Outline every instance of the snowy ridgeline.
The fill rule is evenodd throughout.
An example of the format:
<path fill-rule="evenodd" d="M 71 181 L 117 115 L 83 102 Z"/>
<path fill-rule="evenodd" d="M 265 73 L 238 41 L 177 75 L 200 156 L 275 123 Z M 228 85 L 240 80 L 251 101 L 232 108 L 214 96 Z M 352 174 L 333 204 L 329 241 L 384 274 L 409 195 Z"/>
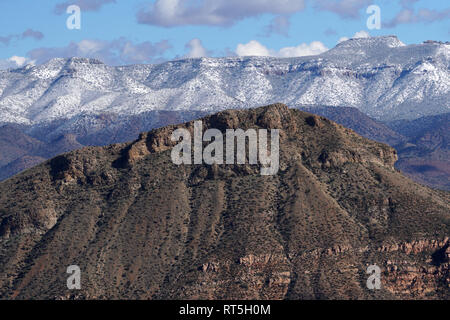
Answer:
<path fill-rule="evenodd" d="M 434 42 L 406 46 L 394 36 L 347 40 L 321 55 L 287 59 L 263 57 L 202 58 L 172 61 L 156 65 L 137 65 L 117 67 L 108 66 L 97 60 L 80 58 L 54 59 L 40 66 L 28 66 L 14 70 L 0 71 L 0 123 L 8 122 L 29 125 L 37 125 L 57 120 L 69 119 L 75 125 L 79 117 L 94 117 L 106 113 L 127 116 L 155 110 L 214 111 L 231 108 L 246 108 L 264 105 L 275 102 L 282 102 L 290 106 L 309 105 L 344 106 L 355 107 L 372 117 L 383 120 L 410 119 L 449 112 L 450 82 L 450 44 Z"/>

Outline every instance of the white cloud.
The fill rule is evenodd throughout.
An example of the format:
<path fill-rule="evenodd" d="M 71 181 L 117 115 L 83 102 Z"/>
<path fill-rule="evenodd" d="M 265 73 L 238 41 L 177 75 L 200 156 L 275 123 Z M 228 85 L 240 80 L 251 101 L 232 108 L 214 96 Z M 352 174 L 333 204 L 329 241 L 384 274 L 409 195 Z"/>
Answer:
<path fill-rule="evenodd" d="M 44 34 L 42 32 L 35 30 L 28 28 L 30 29 L 25 30 L 22 34 L 22 38 L 33 38 L 37 40 L 41 40 L 44 38 Z"/>
<path fill-rule="evenodd" d="M 252 40 L 246 44 L 238 44 L 237 48 L 236 49 L 236 54 L 240 56 L 269 56 L 271 55 L 269 51 L 266 47 L 255 40 Z"/>
<path fill-rule="evenodd" d="M 61 14 L 65 13 L 68 6 L 72 5 L 76 5 L 80 7 L 82 11 L 99 11 L 104 5 L 112 3 L 116 3 L 116 0 L 70 0 L 62 3 L 57 4 L 54 8 L 54 12 L 57 14 Z"/>
<path fill-rule="evenodd" d="M 352 38 L 369 38 L 370 36 L 370 35 L 367 31 L 363 30 L 360 31 L 355 33 Z"/>
<path fill-rule="evenodd" d="M 236 50 L 236 54 L 240 56 L 262 56 L 285 57 L 296 57 L 303 56 L 316 55 L 324 52 L 329 49 L 322 43 L 318 41 L 314 41 L 309 44 L 305 43 L 300 44 L 294 47 L 284 47 L 277 51 L 275 50 L 269 49 L 257 41 L 253 40 L 245 44 L 238 44 Z"/>
<path fill-rule="evenodd" d="M 283 15 L 279 15 L 272 19 L 272 21 L 265 27 L 265 31 L 263 35 L 264 36 L 268 37 L 275 33 L 280 34 L 278 35 L 288 36 L 290 25 L 290 21 L 288 16 Z"/>
<path fill-rule="evenodd" d="M 417 23 L 433 23 L 431 22 L 446 20 L 450 18 L 450 8 L 442 11 L 435 10 L 429 9 L 420 9 L 416 12 L 410 7 L 404 7 L 394 18 L 383 25 L 388 28 L 393 28 L 400 24 Z"/>
<path fill-rule="evenodd" d="M 295 47 L 286 47 L 279 50 L 278 56 L 283 57 L 292 57 L 305 56 L 316 55 L 324 52 L 328 50 L 328 49 L 322 42 L 318 41 L 314 41 L 309 44 L 303 43 Z"/>
<path fill-rule="evenodd" d="M 208 51 L 204 48 L 200 39 L 196 38 L 194 38 L 187 43 L 185 47 L 189 49 L 188 53 L 187 53 L 186 57 L 191 58 L 196 58 L 209 56 Z"/>
<path fill-rule="evenodd" d="M 34 64 L 35 62 L 25 57 L 17 56 L 13 56 L 7 59 L 0 59 L 0 70 L 11 68 L 19 68 L 27 64 Z"/>
<path fill-rule="evenodd" d="M 147 41 L 139 43 L 135 43 L 123 37 L 111 41 L 97 40 L 83 40 L 79 42 L 72 42 L 68 45 L 64 47 L 57 47 L 53 48 L 49 47 L 37 48 L 30 51 L 27 55 L 39 64 L 56 57 L 65 58 L 74 57 L 95 58 L 111 65 L 133 64 L 140 63 L 154 63 L 162 61 L 162 56 L 171 46 L 167 40 L 163 40 L 159 42 L 155 43 Z"/>
<path fill-rule="evenodd" d="M 357 32 L 350 38 L 354 39 L 361 38 L 369 38 L 370 36 L 370 35 L 367 31 L 363 30 Z M 347 37 L 341 37 L 338 41 L 338 43 L 349 40 L 349 38 Z"/>
<path fill-rule="evenodd" d="M 86 55 L 93 54 L 100 51 L 105 47 L 106 43 L 102 41 L 94 40 L 81 40 L 78 44 L 78 50 L 81 55 Z"/>
<path fill-rule="evenodd" d="M 291 14 L 304 9 L 304 0 L 281 0 L 277 1 L 269 0 L 205 0 L 201 1 L 183 0 L 157 0 L 157 1 L 138 11 L 137 16 L 138 23 L 168 27 L 184 25 L 221 25 L 219 26 L 231 25 L 236 22 L 245 18 L 258 16 L 262 14 Z"/>
<path fill-rule="evenodd" d="M 334 13 L 344 18 L 348 18 L 355 19 L 359 18 L 360 14 L 360 10 L 370 5 L 374 0 L 315 0 L 315 6 L 317 10 L 324 11 L 329 11 Z"/>
<path fill-rule="evenodd" d="M 18 66 L 20 67 L 26 64 L 28 60 L 28 58 L 24 57 L 16 56 L 12 56 L 12 57 L 8 59 L 13 62 Z"/>
<path fill-rule="evenodd" d="M 12 34 L 5 36 L 0 36 L 0 43 L 5 44 L 3 45 L 8 45 L 13 41 L 15 41 L 21 39 L 32 38 L 36 40 L 41 40 L 44 38 L 44 34 L 41 32 L 36 30 L 30 29 L 26 29 L 23 33 L 19 34 Z"/>

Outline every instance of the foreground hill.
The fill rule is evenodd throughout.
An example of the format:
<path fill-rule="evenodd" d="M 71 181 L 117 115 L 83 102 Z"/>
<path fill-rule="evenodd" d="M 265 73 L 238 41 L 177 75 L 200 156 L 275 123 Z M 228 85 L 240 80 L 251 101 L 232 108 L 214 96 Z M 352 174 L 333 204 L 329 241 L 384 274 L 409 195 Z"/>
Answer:
<path fill-rule="evenodd" d="M 46 298 L 203 299 L 257 299 L 402 298 L 449 299 L 449 253 L 450 215 L 449 194 L 432 190 L 414 183 L 394 169 L 396 151 L 387 145 L 369 140 L 325 118 L 277 104 L 256 109 L 226 111 L 203 118 L 203 127 L 224 130 L 228 128 L 280 128 L 280 170 L 274 176 L 261 176 L 259 165 L 176 165 L 172 163 L 170 134 L 177 127 L 193 128 L 193 122 L 157 129 L 141 135 L 137 141 L 103 147 L 88 147 L 59 156 L 0 183 L 0 296 L 4 299 Z M 76 264 L 81 268 L 82 289 L 73 291 L 66 289 L 66 267 Z M 367 267 L 374 264 L 381 266 L 381 290 L 366 289 Z"/>
<path fill-rule="evenodd" d="M 139 133 L 168 125 L 181 123 L 205 116 L 209 112 L 197 111 L 155 111 L 127 117 L 117 117 L 111 114 L 98 115 L 95 130 L 87 128 L 88 118 L 77 126 L 77 130 L 73 131 L 74 127 L 68 126 L 62 131 L 55 130 L 59 124 L 49 124 L 35 128 L 31 126 L 17 125 L 5 125 L 0 128 L 0 182 L 22 171 L 59 154 L 86 146 L 102 146 L 114 143 L 129 141 L 136 139 Z M 448 124 L 448 113 L 440 115 L 420 118 L 412 121 L 408 120 L 398 120 L 385 124 L 369 117 L 355 108 L 348 107 L 314 106 L 299 106 L 301 110 L 323 116 L 353 130 L 364 137 L 393 146 L 397 150 L 399 159 L 396 163 L 396 167 L 415 181 L 432 187 L 444 190 L 450 190 L 449 180 L 450 172 L 448 135 L 450 131 Z"/>

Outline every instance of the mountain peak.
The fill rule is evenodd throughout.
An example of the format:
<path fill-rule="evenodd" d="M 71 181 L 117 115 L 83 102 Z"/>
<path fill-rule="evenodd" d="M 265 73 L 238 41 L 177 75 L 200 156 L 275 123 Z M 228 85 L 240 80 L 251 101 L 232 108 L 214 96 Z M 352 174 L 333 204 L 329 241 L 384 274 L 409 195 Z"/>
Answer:
<path fill-rule="evenodd" d="M 401 47 L 406 45 L 403 42 L 399 40 L 397 36 L 393 35 L 389 35 L 385 36 L 380 36 L 372 37 L 372 36 L 364 38 L 352 38 L 348 40 L 341 43 L 341 45 L 345 43 L 349 45 L 357 43 L 359 44 L 366 45 L 385 45 L 389 47 Z"/>
<path fill-rule="evenodd" d="M 98 59 L 91 58 L 73 57 L 68 58 L 53 58 L 42 64 L 30 69 L 34 72 L 39 74 L 43 72 L 51 72 L 53 75 L 56 70 L 60 70 L 68 68 L 72 69 L 78 66 L 87 65 L 104 65 L 104 63 Z"/>
<path fill-rule="evenodd" d="M 354 137 L 354 132 L 323 117 L 292 109 L 281 103 L 276 103 L 267 106 L 242 110 L 231 109 L 219 112 L 212 115 L 206 116 L 201 119 L 203 129 L 219 129 L 222 133 L 229 129 L 241 129 L 245 130 L 254 128 L 269 129 L 279 129 L 281 144 L 290 139 L 297 140 L 315 140 L 315 135 L 319 133 L 328 136 L 328 140 L 339 135 L 341 147 L 353 150 L 357 143 L 350 142 Z M 194 120 L 186 123 L 155 129 L 149 132 L 141 134 L 138 140 L 132 143 L 125 156 L 119 163 L 127 166 L 146 155 L 171 149 L 175 144 L 170 138 L 171 133 L 178 128 L 183 128 L 192 131 L 194 127 Z M 369 152 L 359 150 L 359 161 L 374 162 L 392 169 L 397 158 L 396 151 L 386 145 L 373 142 Z M 337 157 L 328 160 L 330 165 L 340 163 L 340 161 L 355 161 L 354 156 L 348 156 L 354 151 L 340 151 L 329 149 L 330 157 Z M 280 160 L 281 164 L 285 160 Z"/>
<path fill-rule="evenodd" d="M 101 60 L 94 58 L 73 57 L 72 57 L 67 59 L 66 58 L 67 63 L 74 64 L 104 64 Z"/>
<path fill-rule="evenodd" d="M 104 64 L 101 60 L 94 58 L 74 57 L 70 57 L 68 58 L 53 58 L 47 61 L 44 65 L 65 64 Z"/>
<path fill-rule="evenodd" d="M 388 36 L 384 36 L 361 38 L 352 38 L 347 40 L 340 43 L 334 48 L 329 51 L 340 51 L 341 53 L 342 49 L 346 50 L 355 50 L 362 49 L 367 52 L 368 51 L 379 50 L 391 48 L 395 48 L 407 46 L 395 36 L 393 34 Z"/>

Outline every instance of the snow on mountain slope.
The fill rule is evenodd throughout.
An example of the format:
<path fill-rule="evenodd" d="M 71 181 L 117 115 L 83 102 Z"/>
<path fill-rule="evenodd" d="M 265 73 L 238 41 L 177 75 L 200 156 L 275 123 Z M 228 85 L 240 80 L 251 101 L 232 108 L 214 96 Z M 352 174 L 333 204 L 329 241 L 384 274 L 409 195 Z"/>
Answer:
<path fill-rule="evenodd" d="M 114 113 L 122 115 L 132 115 L 153 110 L 192 110 L 215 111 L 228 108 L 247 108 L 281 101 L 291 106 L 302 105 L 320 105 L 356 107 L 368 115 L 378 119 L 413 119 L 426 115 L 440 114 L 450 111 L 450 47 L 449 43 L 429 42 L 418 45 L 405 45 L 394 36 L 347 40 L 321 55 L 295 58 L 245 57 L 191 59 L 172 61 L 156 65 L 138 65 L 115 67 L 108 66 L 97 60 L 80 58 L 54 59 L 43 65 L 12 70 L 0 71 L 0 123 L 10 122 L 32 125 L 81 116 Z"/>

